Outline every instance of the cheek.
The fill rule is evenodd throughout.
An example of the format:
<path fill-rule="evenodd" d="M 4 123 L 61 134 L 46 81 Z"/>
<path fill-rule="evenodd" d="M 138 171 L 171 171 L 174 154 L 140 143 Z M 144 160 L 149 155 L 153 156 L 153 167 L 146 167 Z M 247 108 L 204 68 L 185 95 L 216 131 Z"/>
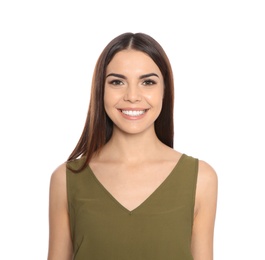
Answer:
<path fill-rule="evenodd" d="M 104 92 L 104 103 L 105 101 L 108 102 L 112 102 L 112 104 L 115 100 L 119 100 L 123 95 L 123 90 L 121 89 L 116 89 L 106 88 Z"/>
<path fill-rule="evenodd" d="M 107 89 L 105 89 L 104 96 L 104 105 L 105 107 L 111 105 L 111 104 L 113 100 L 113 93 Z"/>
<path fill-rule="evenodd" d="M 112 105 L 110 101 L 110 99 L 106 98 L 104 98 L 104 107 L 105 111 L 109 116 L 110 107 L 111 109 Z"/>
<path fill-rule="evenodd" d="M 162 106 L 163 98 L 163 90 L 159 90 L 153 93 L 149 93 L 151 94 L 146 95 L 146 100 L 148 100 L 148 102 L 155 104 L 153 105 L 157 105 L 161 104 Z"/>
<path fill-rule="evenodd" d="M 105 111 L 108 112 L 108 107 L 110 107 L 110 100 L 109 96 L 108 91 L 105 90 L 104 97 L 103 99 Z"/>
<path fill-rule="evenodd" d="M 108 111 L 109 111 L 115 107 L 121 98 L 121 94 L 120 93 L 116 91 L 112 91 L 109 89 L 107 90 L 105 90 L 103 101 L 104 101 L 104 107 L 106 112 L 108 113 Z"/>
<path fill-rule="evenodd" d="M 112 105 L 110 104 L 109 100 L 104 98 L 104 109 L 106 114 L 111 118 L 111 109 Z"/>

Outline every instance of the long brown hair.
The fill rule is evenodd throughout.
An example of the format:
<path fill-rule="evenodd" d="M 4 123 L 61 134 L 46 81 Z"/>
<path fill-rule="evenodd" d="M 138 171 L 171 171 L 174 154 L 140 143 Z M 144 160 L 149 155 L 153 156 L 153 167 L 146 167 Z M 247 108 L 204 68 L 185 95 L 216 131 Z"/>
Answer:
<path fill-rule="evenodd" d="M 174 95 L 174 88 L 173 75 L 171 65 L 167 56 L 160 44 L 149 35 L 142 33 L 124 33 L 113 39 L 104 49 L 98 59 L 95 67 L 92 82 L 89 108 L 84 128 L 81 136 L 76 146 L 68 158 L 67 162 L 76 159 L 80 156 L 85 157 L 84 164 L 75 172 L 78 172 L 85 168 L 94 154 L 100 152 L 101 148 L 108 142 L 111 137 L 113 129 L 113 124 L 107 115 L 104 108 L 104 89 L 106 72 L 106 68 L 116 53 L 125 49 L 134 49 L 146 53 L 156 64 L 159 68 L 164 78 L 164 95 L 161 113 L 155 121 L 155 132 L 160 141 L 173 149 L 173 140 L 174 132 L 173 117 Z"/>

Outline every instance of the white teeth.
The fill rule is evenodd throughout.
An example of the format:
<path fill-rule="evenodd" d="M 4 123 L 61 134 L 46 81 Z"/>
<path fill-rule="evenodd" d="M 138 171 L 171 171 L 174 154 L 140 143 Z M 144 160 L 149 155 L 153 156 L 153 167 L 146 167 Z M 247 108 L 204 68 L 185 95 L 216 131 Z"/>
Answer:
<path fill-rule="evenodd" d="M 137 116 L 141 115 L 145 113 L 145 110 L 137 110 L 139 111 L 131 110 L 121 110 L 122 112 L 123 113 L 130 116 Z"/>

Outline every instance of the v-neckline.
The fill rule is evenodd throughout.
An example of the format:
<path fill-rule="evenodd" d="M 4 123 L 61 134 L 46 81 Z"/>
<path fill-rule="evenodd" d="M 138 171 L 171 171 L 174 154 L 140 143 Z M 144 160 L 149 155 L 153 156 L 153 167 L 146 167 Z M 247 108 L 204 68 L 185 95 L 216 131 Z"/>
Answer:
<path fill-rule="evenodd" d="M 155 188 L 153 192 L 137 206 L 131 210 L 130 210 L 127 208 L 114 197 L 109 191 L 99 180 L 94 173 L 90 166 L 91 165 L 88 165 L 88 169 L 94 179 L 99 186 L 118 206 L 129 214 L 131 215 L 132 214 L 140 208 L 141 208 L 150 200 L 154 197 L 156 193 L 158 193 L 161 188 L 167 183 L 173 174 L 179 166 L 179 165 L 184 158 L 185 156 L 185 154 L 181 154 L 180 158 L 179 159 L 176 163 L 175 165 L 166 178 L 161 182 L 157 188 Z"/>

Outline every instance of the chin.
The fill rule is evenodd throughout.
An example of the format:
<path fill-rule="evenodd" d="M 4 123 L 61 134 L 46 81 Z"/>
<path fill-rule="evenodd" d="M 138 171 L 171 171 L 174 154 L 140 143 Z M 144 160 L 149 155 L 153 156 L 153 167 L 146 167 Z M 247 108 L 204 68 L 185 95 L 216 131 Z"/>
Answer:
<path fill-rule="evenodd" d="M 150 133 L 154 131 L 154 125 L 152 125 L 148 127 L 117 127 L 117 126 L 112 130 L 122 133 L 122 134 L 131 135 L 135 135 L 140 134 L 138 135 L 142 134 L 150 132 Z"/>

